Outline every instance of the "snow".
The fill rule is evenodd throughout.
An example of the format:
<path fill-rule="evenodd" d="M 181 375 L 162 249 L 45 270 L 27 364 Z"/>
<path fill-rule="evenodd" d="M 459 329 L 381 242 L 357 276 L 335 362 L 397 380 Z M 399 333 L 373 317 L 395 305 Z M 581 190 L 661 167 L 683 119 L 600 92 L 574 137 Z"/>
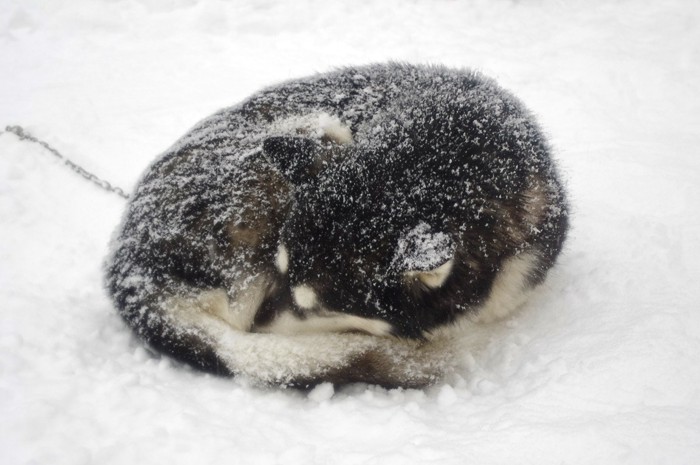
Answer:
<path fill-rule="evenodd" d="M 425 222 L 421 222 L 399 239 L 397 250 L 392 262 L 400 269 L 405 270 L 431 270 L 447 262 L 453 255 L 455 247 L 450 238 L 447 234 L 440 232 L 431 232 L 431 226 Z"/>
<path fill-rule="evenodd" d="M 700 198 L 700 98 L 700 6 L 683 0 L 601 2 L 516 1 L 415 2 L 253 2 L 126 0 L 55 2 L 5 0 L 0 11 L 0 125 L 21 124 L 77 162 L 125 188 L 132 188 L 146 166 L 202 117 L 240 100 L 267 84 L 345 65 L 393 59 L 479 69 L 516 94 L 534 112 L 550 137 L 573 204 L 572 227 L 566 249 L 544 286 L 518 316 L 495 328 L 486 348 L 468 356 L 469 370 L 427 390 L 392 390 L 360 385 L 337 390 L 322 384 L 309 393 L 251 387 L 246 382 L 205 376 L 149 354 L 117 317 L 102 288 L 101 264 L 110 238 L 121 217 L 125 202 L 84 182 L 39 146 L 22 143 L 9 133 L 0 135 L 0 426 L 0 456 L 2 463 L 229 463 L 342 464 L 581 463 L 690 464 L 700 461 L 700 289 L 699 214 L 694 206 Z"/>

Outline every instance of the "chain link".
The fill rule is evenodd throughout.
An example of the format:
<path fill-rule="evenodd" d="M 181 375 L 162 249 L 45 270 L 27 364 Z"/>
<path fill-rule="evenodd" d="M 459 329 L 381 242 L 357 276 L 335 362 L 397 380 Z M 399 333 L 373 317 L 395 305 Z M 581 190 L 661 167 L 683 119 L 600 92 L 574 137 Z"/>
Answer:
<path fill-rule="evenodd" d="M 7 126 L 5 129 L 6 131 L 14 134 L 22 140 L 36 143 L 42 146 L 47 150 L 60 159 L 71 169 L 79 175 L 103 189 L 107 191 L 112 192 L 126 199 L 130 196 L 122 189 L 112 185 L 107 181 L 102 179 L 78 165 L 63 155 L 57 150 L 44 141 L 39 139 L 28 133 L 25 129 L 20 126 Z"/>

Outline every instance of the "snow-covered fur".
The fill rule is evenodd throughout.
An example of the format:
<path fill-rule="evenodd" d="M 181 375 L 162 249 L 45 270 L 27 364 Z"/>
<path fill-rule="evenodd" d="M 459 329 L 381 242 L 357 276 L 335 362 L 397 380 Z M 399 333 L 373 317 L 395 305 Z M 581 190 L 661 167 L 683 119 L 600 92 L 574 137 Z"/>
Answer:
<path fill-rule="evenodd" d="M 133 194 L 107 266 L 107 285 L 119 312 L 136 333 L 156 349 L 203 370 L 225 375 L 244 374 L 260 382 L 301 385 L 361 381 L 393 386 L 421 386 L 441 378 L 459 358 L 465 343 L 485 325 L 507 316 L 545 276 L 561 250 L 568 223 L 565 198 L 542 133 L 520 102 L 489 79 L 472 72 L 433 67 L 386 64 L 347 69 L 286 83 L 263 90 L 239 105 L 220 111 L 197 125 L 150 167 Z"/>

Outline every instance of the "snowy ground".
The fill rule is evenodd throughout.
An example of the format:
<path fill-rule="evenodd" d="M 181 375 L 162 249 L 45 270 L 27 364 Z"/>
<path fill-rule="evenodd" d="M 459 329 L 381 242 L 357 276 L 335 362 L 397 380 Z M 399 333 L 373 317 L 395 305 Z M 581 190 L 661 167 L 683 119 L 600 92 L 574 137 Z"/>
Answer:
<path fill-rule="evenodd" d="M 74 0 L 70 2 L 0 0 L 0 125 L 22 124 L 80 163 L 128 189 L 151 160 L 200 119 L 267 84 L 340 66 L 392 59 L 473 67 L 495 77 L 533 108 L 554 143 L 574 208 L 573 227 L 565 254 L 538 297 L 496 335 L 484 353 L 475 354 L 472 368 L 450 383 L 419 391 L 389 391 L 360 385 L 337 392 L 324 385 L 309 393 L 256 389 L 242 383 L 205 376 L 148 355 L 116 316 L 101 288 L 100 264 L 125 202 L 82 181 L 39 147 L 20 142 L 11 134 L 0 134 L 0 463 L 13 464 L 239 463 L 244 464 L 505 464 L 691 464 L 700 463 L 700 209 L 700 6 L 692 1 L 563 2 L 546 0 L 398 1 L 242 1 L 231 4 L 216 0 Z"/>

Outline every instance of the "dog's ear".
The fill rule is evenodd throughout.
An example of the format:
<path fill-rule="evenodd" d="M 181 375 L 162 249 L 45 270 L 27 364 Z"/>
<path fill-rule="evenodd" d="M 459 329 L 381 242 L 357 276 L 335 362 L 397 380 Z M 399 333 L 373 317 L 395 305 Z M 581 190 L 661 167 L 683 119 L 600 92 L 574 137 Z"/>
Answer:
<path fill-rule="evenodd" d="M 392 265 L 398 271 L 402 272 L 405 278 L 411 281 L 419 281 L 428 288 L 435 289 L 441 287 L 452 273 L 455 257 L 456 244 L 449 234 L 432 228 L 427 222 L 421 222 L 416 226 L 408 231 L 399 238 Z"/>
<path fill-rule="evenodd" d="M 317 145 L 310 139 L 302 137 L 280 136 L 274 137 L 269 137 L 263 141 L 263 152 L 268 161 L 294 186 L 298 186 L 309 182 L 313 175 L 313 169 L 315 160 L 317 153 Z"/>

